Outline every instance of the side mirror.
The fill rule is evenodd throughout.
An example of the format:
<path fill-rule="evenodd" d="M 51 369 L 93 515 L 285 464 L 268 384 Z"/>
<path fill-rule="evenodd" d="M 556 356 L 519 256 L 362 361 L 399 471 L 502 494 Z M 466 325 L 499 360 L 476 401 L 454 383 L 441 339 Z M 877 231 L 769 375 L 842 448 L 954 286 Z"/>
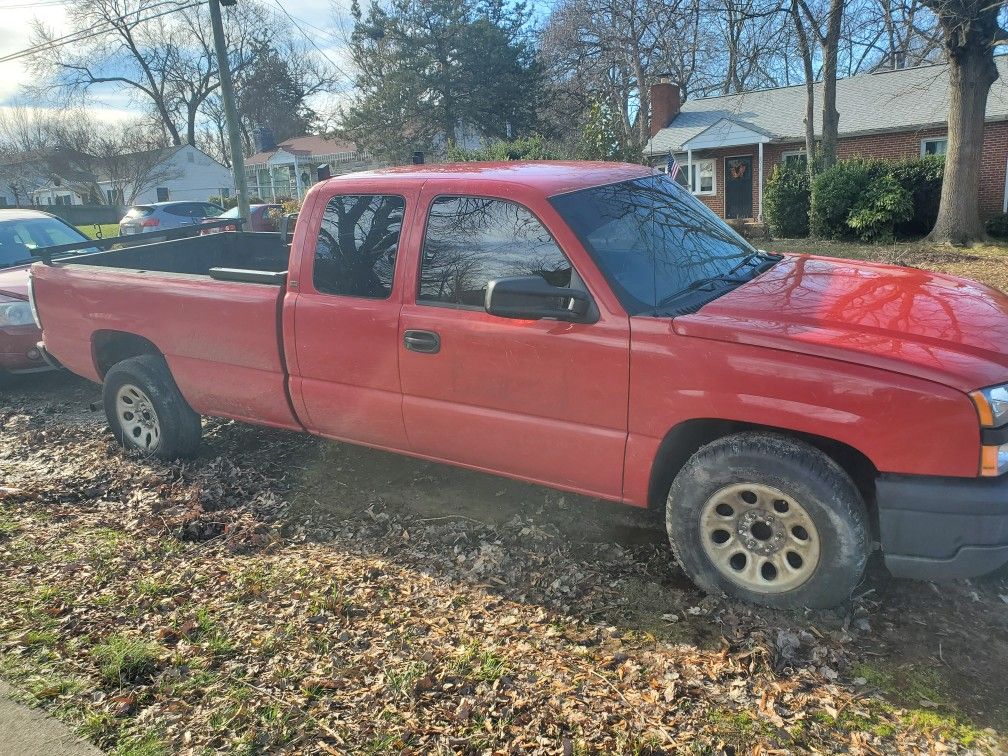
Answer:
<path fill-rule="evenodd" d="M 295 224 L 298 217 L 298 212 L 283 215 L 279 223 L 279 231 L 283 245 L 290 245 Z"/>
<path fill-rule="evenodd" d="M 494 279 L 488 283 L 485 298 L 485 310 L 490 314 L 505 318 L 534 320 L 549 318 L 571 322 L 593 322 L 598 318 L 594 316 L 591 298 L 585 291 L 552 286 L 539 276 Z"/>

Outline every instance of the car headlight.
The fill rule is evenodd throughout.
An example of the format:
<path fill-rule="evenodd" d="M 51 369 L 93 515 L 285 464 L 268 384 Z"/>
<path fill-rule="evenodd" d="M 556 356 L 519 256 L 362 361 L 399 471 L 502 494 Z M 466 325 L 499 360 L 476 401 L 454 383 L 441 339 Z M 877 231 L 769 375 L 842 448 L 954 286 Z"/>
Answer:
<path fill-rule="evenodd" d="M 34 321 L 29 304 L 23 301 L 14 301 L 10 302 L 0 302 L 0 326 L 18 326 L 32 324 Z"/>
<path fill-rule="evenodd" d="M 996 476 L 1008 471 L 1008 383 L 972 392 L 970 396 L 977 410 L 982 432 L 981 463 L 981 476 Z"/>

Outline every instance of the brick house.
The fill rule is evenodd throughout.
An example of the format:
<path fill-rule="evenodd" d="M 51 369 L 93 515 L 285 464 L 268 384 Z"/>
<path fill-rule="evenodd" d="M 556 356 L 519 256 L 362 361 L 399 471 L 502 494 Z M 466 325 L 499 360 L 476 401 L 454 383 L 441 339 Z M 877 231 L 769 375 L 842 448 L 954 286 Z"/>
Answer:
<path fill-rule="evenodd" d="M 678 86 L 664 81 L 652 86 L 652 135 L 643 153 L 651 164 L 664 165 L 672 154 L 683 168 L 680 174 L 683 184 L 721 217 L 762 220 L 762 189 L 775 163 L 804 159 L 804 122 L 806 93 L 803 85 L 691 100 L 681 105 Z M 949 70 L 945 64 L 864 74 L 837 81 L 837 109 L 840 114 L 838 152 L 840 160 L 859 156 L 895 159 L 945 153 Z M 992 87 L 988 98 L 982 160 L 981 215 L 985 217 L 1008 211 L 1008 55 L 996 58 L 1000 77 Z M 822 84 L 816 84 L 817 136 L 821 122 Z"/>

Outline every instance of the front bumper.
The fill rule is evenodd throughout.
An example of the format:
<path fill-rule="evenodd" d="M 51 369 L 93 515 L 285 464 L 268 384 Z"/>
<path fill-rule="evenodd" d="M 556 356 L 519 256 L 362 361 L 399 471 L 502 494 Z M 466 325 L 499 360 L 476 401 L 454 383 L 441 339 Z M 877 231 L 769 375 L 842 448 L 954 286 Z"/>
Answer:
<path fill-rule="evenodd" d="M 995 570 L 1008 563 L 1008 476 L 971 479 L 882 474 L 876 482 L 880 536 L 885 565 L 894 576 L 930 580 L 940 580 L 976 577 Z"/>

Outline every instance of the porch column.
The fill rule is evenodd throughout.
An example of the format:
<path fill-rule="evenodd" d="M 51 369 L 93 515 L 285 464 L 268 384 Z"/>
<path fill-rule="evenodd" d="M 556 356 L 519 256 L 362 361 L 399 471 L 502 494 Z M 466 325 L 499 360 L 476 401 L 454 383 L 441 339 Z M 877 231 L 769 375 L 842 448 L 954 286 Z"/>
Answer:
<path fill-rule="evenodd" d="M 295 153 L 294 158 L 294 167 L 297 199 L 300 200 L 302 195 L 302 189 L 301 180 L 299 172 L 299 168 L 297 159 L 297 155 Z"/>
<path fill-rule="evenodd" d="M 764 172 L 763 149 L 763 143 L 762 141 L 758 143 L 758 215 L 757 220 L 762 221 L 763 190 Z"/>
<path fill-rule="evenodd" d="M 695 193 L 694 181 L 693 183 L 692 160 L 692 149 L 687 149 L 687 185 L 691 193 Z"/>

